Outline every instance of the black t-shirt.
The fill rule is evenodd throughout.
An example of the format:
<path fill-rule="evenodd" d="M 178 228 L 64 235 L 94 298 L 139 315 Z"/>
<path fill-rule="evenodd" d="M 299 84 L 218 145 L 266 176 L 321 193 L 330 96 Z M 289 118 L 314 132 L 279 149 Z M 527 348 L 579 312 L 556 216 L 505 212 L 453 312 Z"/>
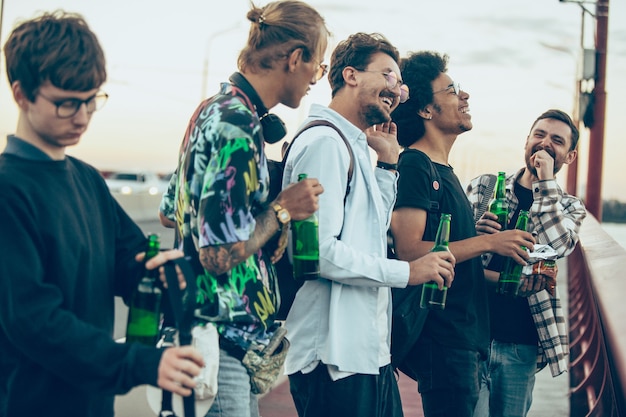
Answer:
<path fill-rule="evenodd" d="M 497 294 L 494 285 L 489 287 L 488 293 L 489 297 L 491 334 L 491 338 L 502 342 L 532 345 L 536 345 L 538 341 L 537 331 L 530 310 L 527 299 L 523 297 L 514 297 Z M 506 228 L 514 230 L 520 210 L 529 210 L 533 202 L 533 195 L 531 190 L 524 187 L 516 182 L 514 186 L 514 193 L 520 203 Z M 496 271 L 501 271 L 505 257 L 495 254 L 489 264 L 488 269 Z M 516 323 L 515 327 L 510 325 Z"/>
<path fill-rule="evenodd" d="M 456 264 L 454 281 L 448 292 L 445 310 L 430 310 L 421 336 L 429 337 L 441 344 L 452 347 L 479 351 L 484 354 L 489 343 L 488 310 L 484 274 L 480 256 Z M 476 235 L 472 211 L 464 191 L 452 167 L 434 163 L 442 184 L 433 184 L 429 159 L 423 152 L 407 148 L 403 153 L 398 167 L 399 177 L 396 208 L 409 207 L 428 210 L 430 203 L 431 188 L 440 186 L 440 212 L 451 214 L 450 241 L 456 241 L 466 239 Z M 426 227 L 423 240 L 434 241 L 436 228 Z M 439 219 L 429 215 L 429 222 L 438 223 Z"/>

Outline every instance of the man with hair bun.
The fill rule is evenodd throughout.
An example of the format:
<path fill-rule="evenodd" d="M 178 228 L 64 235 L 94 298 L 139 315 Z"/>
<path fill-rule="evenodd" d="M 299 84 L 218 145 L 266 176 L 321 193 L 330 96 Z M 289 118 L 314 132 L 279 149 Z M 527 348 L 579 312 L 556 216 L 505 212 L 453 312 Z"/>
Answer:
<path fill-rule="evenodd" d="M 176 172 L 162 201 L 161 214 L 164 223 L 174 222 L 177 246 L 191 259 L 201 291 L 196 318 L 214 323 L 219 333 L 220 355 L 217 395 L 207 417 L 255 417 L 259 414 L 256 389 L 242 360 L 246 352 L 262 350 L 281 326 L 275 319 L 279 308 L 278 283 L 274 264 L 282 255 L 285 247 L 269 248 L 266 243 L 276 235 L 283 235 L 288 229 L 290 219 L 301 221 L 315 212 L 323 189 L 319 181 L 312 177 L 284 190 L 272 201 L 269 197 L 269 174 L 264 142 L 275 143 L 285 135 L 285 129 L 279 118 L 268 111 L 279 104 L 296 109 L 309 90 L 325 73 L 324 57 L 330 35 L 324 20 L 316 10 L 300 0 L 273 1 L 262 7 L 252 6 L 246 16 L 251 23 L 248 41 L 238 56 L 238 69 L 226 83 L 222 83 L 218 93 L 200 103 L 190 121 L 182 143 Z"/>

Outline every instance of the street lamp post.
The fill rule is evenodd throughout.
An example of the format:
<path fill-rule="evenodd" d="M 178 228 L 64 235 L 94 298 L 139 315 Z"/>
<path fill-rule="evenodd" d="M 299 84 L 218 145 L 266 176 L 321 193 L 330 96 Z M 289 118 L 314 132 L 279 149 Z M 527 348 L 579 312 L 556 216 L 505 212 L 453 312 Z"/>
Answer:
<path fill-rule="evenodd" d="M 602 217 L 602 200 L 601 196 L 605 121 L 606 101 L 605 81 L 606 77 L 606 63 L 608 32 L 608 24 L 609 0 L 599 0 L 591 2 L 583 0 L 558 0 L 562 2 L 578 3 L 582 10 L 581 49 L 584 53 L 583 41 L 584 37 L 584 21 L 586 12 L 596 20 L 595 43 L 595 70 L 593 80 L 593 89 L 590 94 L 591 98 L 590 103 L 593 117 L 589 124 L 590 131 L 588 169 L 585 197 L 585 204 L 589 212 L 600 222 Z M 576 189 L 577 165 L 568 167 L 567 192 L 574 194 Z M 575 117 L 579 123 L 581 115 L 580 101 L 582 84 L 582 73 L 577 82 L 577 90 L 576 94 L 578 98 L 576 105 L 579 109 Z M 586 2 L 597 5 L 595 15 L 585 7 Z"/>
<path fill-rule="evenodd" d="M 238 21 L 233 25 L 227 28 L 217 31 L 213 33 L 207 38 L 205 50 L 205 55 L 203 65 L 202 80 L 201 101 L 207 98 L 208 88 L 209 62 L 210 55 L 212 43 L 216 38 L 220 36 L 235 30 L 239 28 L 240 22 Z"/>
<path fill-rule="evenodd" d="M 602 200 L 601 196 L 604 140 L 606 103 L 606 65 L 608 34 L 609 0 L 598 0 L 596 7 L 596 67 L 595 86 L 593 92 L 593 123 L 590 129 L 589 156 L 589 167 L 587 176 L 586 197 L 585 203 L 589 211 L 601 222 L 602 218 Z"/>

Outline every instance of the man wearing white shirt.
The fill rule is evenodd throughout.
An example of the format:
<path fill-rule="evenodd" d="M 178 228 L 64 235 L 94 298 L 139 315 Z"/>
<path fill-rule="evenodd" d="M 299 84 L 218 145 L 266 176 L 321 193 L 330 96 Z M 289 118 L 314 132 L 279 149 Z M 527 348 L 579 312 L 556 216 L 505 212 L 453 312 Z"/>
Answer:
<path fill-rule="evenodd" d="M 319 179 L 326 189 L 319 201 L 320 279 L 305 282 L 298 293 L 286 321 L 291 346 L 285 365 L 299 417 L 326 416 L 393 417 L 402 415 L 399 393 L 390 362 L 391 287 L 404 287 L 434 280 L 440 285 L 450 284 L 453 278 L 454 257 L 448 252 L 433 253 L 411 262 L 386 259 L 386 237 L 396 196 L 398 147 L 395 124 L 390 121 L 390 113 L 408 97 L 408 91 L 401 81 L 397 50 L 382 35 L 357 33 L 340 43 L 333 52 L 329 77 L 333 99 L 328 107 L 313 105 L 305 124 L 313 120 L 328 120 L 340 130 L 350 144 L 348 148 L 337 131 L 329 126 L 318 126 L 305 130 L 291 146 L 285 168 L 283 187 L 295 182 L 300 172 Z M 371 159 L 368 144 L 375 152 L 378 160 L 376 169 Z M 354 165 L 348 193 L 347 180 L 351 159 Z"/>

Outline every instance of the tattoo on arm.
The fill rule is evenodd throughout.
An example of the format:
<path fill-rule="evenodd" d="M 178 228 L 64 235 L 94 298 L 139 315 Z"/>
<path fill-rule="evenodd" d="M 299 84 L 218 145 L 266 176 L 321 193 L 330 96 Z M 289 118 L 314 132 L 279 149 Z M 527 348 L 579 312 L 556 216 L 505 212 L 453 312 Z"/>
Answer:
<path fill-rule="evenodd" d="M 243 262 L 265 245 L 270 238 L 278 231 L 278 222 L 274 210 L 270 208 L 260 214 L 255 218 L 256 222 L 255 230 L 249 240 L 235 243 L 201 248 L 199 255 L 202 266 L 210 273 L 215 276 L 220 275 L 228 271 L 237 265 Z"/>

